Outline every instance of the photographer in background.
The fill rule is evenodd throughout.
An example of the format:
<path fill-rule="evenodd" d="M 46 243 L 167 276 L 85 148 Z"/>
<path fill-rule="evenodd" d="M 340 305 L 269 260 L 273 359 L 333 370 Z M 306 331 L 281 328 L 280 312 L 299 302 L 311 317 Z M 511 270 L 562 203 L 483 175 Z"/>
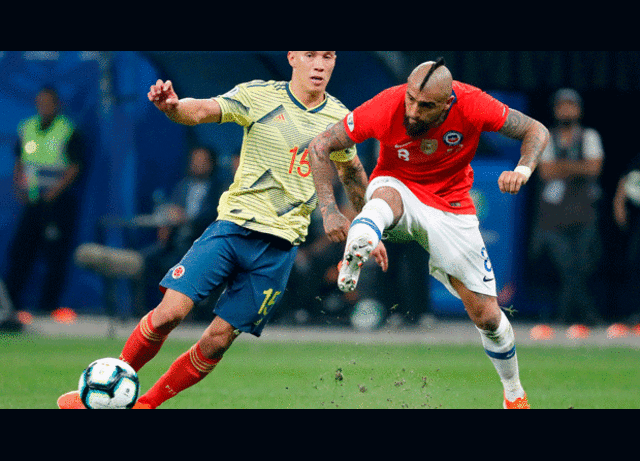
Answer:
<path fill-rule="evenodd" d="M 551 132 L 551 141 L 543 155 L 538 169 L 541 181 L 541 189 L 537 218 L 532 237 L 532 260 L 540 261 L 546 256 L 559 277 L 560 288 L 554 304 L 557 309 L 557 320 L 568 326 L 575 324 L 569 331 L 569 335 L 589 336 L 589 328 L 602 323 L 600 312 L 590 291 L 589 280 L 597 269 L 601 252 L 601 243 L 598 225 L 598 203 L 603 193 L 599 184 L 605 156 L 600 134 L 596 130 L 582 126 L 583 101 L 580 95 L 572 89 L 563 89 L 556 93 L 553 103 L 556 126 Z"/>

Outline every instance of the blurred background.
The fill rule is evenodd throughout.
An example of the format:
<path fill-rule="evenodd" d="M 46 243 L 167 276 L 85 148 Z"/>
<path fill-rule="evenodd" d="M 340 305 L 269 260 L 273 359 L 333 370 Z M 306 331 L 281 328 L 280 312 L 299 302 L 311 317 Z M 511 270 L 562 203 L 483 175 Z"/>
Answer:
<path fill-rule="evenodd" d="M 290 80 L 291 73 L 285 51 L 0 51 L 0 278 L 7 280 L 13 271 L 10 250 L 24 206 L 15 193 L 13 179 L 19 123 L 36 114 L 35 98 L 44 86 L 56 89 L 63 113 L 73 120 L 83 140 L 83 169 L 76 187 L 79 203 L 73 234 L 73 250 L 92 243 L 148 256 L 163 238 L 160 231 L 172 226 L 152 220 L 173 198 L 175 189 L 189 172 L 193 150 L 205 147 L 212 155 L 212 176 L 221 194 L 232 181 L 243 132 L 236 125 L 185 127 L 172 124 L 145 97 L 150 86 L 158 79 L 172 79 L 179 97 L 207 98 L 224 94 L 239 83 L 255 80 Z M 583 111 L 582 124 L 599 132 L 604 150 L 603 170 L 596 180 L 600 188 L 597 229 L 603 250 L 590 252 L 595 269 L 590 273 L 588 286 L 603 322 L 635 322 L 637 296 L 633 295 L 634 269 L 627 261 L 633 244 L 633 221 L 622 227 L 613 217 L 619 181 L 626 176 L 640 150 L 633 140 L 638 118 L 634 109 L 640 101 L 640 51 L 338 51 L 338 64 L 328 91 L 352 110 L 391 85 L 403 84 L 415 66 L 443 55 L 456 79 L 479 87 L 502 101 L 553 128 L 556 124 L 553 102 L 558 89 L 571 88 L 580 94 Z M 343 249 L 324 241 L 321 223 L 316 214 L 308 243 L 304 245 L 276 323 L 325 326 L 377 325 L 387 321 L 402 325 L 424 325 L 438 318 L 465 316 L 462 304 L 428 276 L 427 255 L 410 247 L 390 247 L 392 270 L 385 276 L 372 269 L 355 295 L 344 296 L 335 289 L 335 268 Z M 501 172 L 515 168 L 520 155 L 520 144 L 497 135 L 485 135 L 474 164 L 476 183 L 473 191 L 485 240 L 498 278 L 501 305 L 518 310 L 518 319 L 550 323 L 558 320 L 559 277 L 551 262 L 530 257 L 542 182 L 537 173 L 523 194 L 516 198 L 501 196 L 496 183 Z M 152 293 L 160 278 L 148 272 L 138 281 L 122 274 L 108 274 L 78 264 L 69 253 L 69 266 L 59 265 L 65 273 L 57 306 L 81 315 L 110 315 L 126 318 L 137 317 L 154 308 L 158 296 Z M 39 257 L 22 292 L 10 300 L 15 309 L 31 315 L 43 315 L 39 302 L 48 265 Z M 374 141 L 359 146 L 359 153 L 369 173 L 376 164 L 377 147 Z M 215 300 L 194 313 L 194 320 L 208 320 Z"/>

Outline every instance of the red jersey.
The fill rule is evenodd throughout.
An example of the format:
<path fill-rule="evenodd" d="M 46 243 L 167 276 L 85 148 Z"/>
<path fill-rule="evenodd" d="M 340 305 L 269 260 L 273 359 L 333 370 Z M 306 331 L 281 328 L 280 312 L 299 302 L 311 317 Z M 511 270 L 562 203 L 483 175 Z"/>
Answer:
<path fill-rule="evenodd" d="M 350 113 L 344 121 L 347 133 L 354 142 L 361 143 L 374 137 L 381 143 L 380 157 L 370 180 L 383 176 L 390 176 L 400 180 L 426 205 L 440 210 L 457 214 L 476 214 L 476 209 L 470 194 L 474 179 L 474 174 L 470 164 L 476 154 L 482 132 L 497 132 L 505 125 L 509 111 L 509 107 L 474 86 L 454 81 L 453 86 L 455 100 L 445 121 L 441 126 L 431 129 L 423 138 L 412 138 L 407 135 L 404 125 L 406 84 L 386 90 Z"/>

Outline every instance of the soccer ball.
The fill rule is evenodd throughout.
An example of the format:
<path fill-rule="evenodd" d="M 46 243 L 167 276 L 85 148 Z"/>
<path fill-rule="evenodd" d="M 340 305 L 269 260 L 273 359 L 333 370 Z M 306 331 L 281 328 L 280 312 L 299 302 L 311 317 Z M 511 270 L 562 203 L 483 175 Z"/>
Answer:
<path fill-rule="evenodd" d="M 136 372 L 126 363 L 117 359 L 108 358 L 94 361 L 82 374 L 79 381 L 79 391 L 82 402 L 89 409 L 99 410 L 112 409 L 132 409 L 138 398 L 140 385 Z"/>

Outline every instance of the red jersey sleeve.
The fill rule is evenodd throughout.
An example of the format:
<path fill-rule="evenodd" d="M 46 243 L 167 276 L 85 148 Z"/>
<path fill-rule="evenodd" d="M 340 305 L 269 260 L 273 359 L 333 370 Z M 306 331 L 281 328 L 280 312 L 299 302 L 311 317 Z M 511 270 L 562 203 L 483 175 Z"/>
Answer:
<path fill-rule="evenodd" d="M 502 129 L 506 122 L 510 110 L 508 106 L 481 90 L 472 86 L 466 85 L 466 90 L 469 92 L 467 96 L 469 101 L 465 115 L 471 119 L 476 126 L 480 127 L 483 132 L 496 132 Z"/>
<path fill-rule="evenodd" d="M 398 108 L 398 101 L 403 102 L 406 85 L 395 87 L 382 92 L 356 109 L 345 118 L 344 125 L 348 135 L 352 140 L 358 144 L 372 138 L 381 139 L 384 133 L 391 130 L 392 116 Z"/>

